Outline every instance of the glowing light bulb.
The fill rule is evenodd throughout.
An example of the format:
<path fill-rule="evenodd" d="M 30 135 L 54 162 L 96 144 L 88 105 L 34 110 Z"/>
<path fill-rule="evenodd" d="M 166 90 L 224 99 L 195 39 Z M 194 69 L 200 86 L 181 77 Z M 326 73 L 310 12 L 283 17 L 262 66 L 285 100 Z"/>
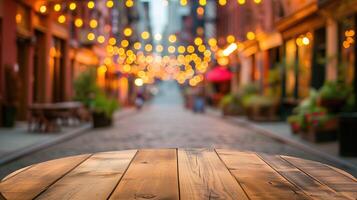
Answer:
<path fill-rule="evenodd" d="M 89 9 L 93 9 L 95 6 L 95 5 L 94 1 L 89 1 L 87 4 L 87 6 Z"/>
<path fill-rule="evenodd" d="M 75 2 L 71 2 L 69 5 L 69 9 L 71 10 L 75 10 L 77 6 Z"/>
<path fill-rule="evenodd" d="M 39 9 L 40 13 L 46 13 L 47 9 L 46 5 L 41 5 Z"/>
<path fill-rule="evenodd" d="M 82 27 L 83 25 L 83 20 L 79 18 L 77 18 L 74 23 L 75 23 L 75 26 L 78 27 Z"/>

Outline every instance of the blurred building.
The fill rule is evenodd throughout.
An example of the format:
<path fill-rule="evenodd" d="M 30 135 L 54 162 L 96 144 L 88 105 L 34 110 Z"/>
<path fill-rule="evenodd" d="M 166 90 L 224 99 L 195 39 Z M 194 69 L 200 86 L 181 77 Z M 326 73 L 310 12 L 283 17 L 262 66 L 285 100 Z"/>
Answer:
<path fill-rule="evenodd" d="M 280 88 L 275 95 L 281 96 L 283 102 L 292 102 L 297 101 L 309 95 L 310 88 L 320 88 L 326 80 L 334 80 L 341 77 L 351 85 L 354 79 L 354 68 L 356 64 L 356 46 L 355 41 L 357 1 L 353 0 L 343 0 L 339 1 L 327 0 L 264 0 L 259 3 L 248 1 L 243 5 L 239 5 L 236 1 L 228 1 L 226 6 L 217 6 L 217 36 L 221 47 L 225 48 L 228 44 L 226 37 L 230 35 L 234 36 L 240 47 L 237 52 L 239 59 L 239 84 L 244 85 L 254 82 L 260 85 L 263 93 L 269 92 L 272 79 L 280 79 Z"/>
<path fill-rule="evenodd" d="M 68 101 L 72 100 L 74 94 L 73 81 L 81 72 L 90 68 L 98 69 L 104 65 L 101 70 L 97 70 L 102 85 L 110 90 L 115 90 L 119 100 L 127 101 L 129 90 L 129 83 L 127 79 L 115 83 L 108 81 L 112 75 L 108 71 L 114 71 L 112 61 L 108 59 L 108 52 L 107 45 L 122 37 L 122 27 L 130 26 L 139 20 L 136 5 L 131 8 L 116 3 L 112 5 L 100 0 L 92 1 L 73 1 L 71 6 L 70 1 L 19 0 L 0 0 L 0 101 L 1 107 L 8 105 L 16 105 L 18 120 L 26 119 L 28 106 L 34 103 L 47 103 Z M 117 73 L 116 76 L 125 76 Z M 102 74 L 104 68 L 108 68 Z"/>

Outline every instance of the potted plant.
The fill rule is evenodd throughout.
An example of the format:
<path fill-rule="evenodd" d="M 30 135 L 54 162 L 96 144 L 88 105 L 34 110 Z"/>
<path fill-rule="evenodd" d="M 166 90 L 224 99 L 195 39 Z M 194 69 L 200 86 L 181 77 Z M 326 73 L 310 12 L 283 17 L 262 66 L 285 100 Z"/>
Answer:
<path fill-rule="evenodd" d="M 240 101 L 240 96 L 237 94 L 228 94 L 223 97 L 220 102 L 219 105 L 222 110 L 223 115 L 242 115 L 244 112 L 241 100 Z"/>
<path fill-rule="evenodd" d="M 83 103 L 87 109 L 91 111 L 92 119 L 94 128 L 110 126 L 112 123 L 112 117 L 114 112 L 119 106 L 117 101 L 108 97 L 96 84 L 96 73 L 95 69 L 89 69 L 81 74 L 75 81 L 74 84 L 75 91 L 75 95 L 74 99 Z"/>
<path fill-rule="evenodd" d="M 319 91 L 319 105 L 323 107 L 325 107 L 331 112 L 336 113 L 340 111 L 342 111 L 341 110 L 345 104 L 348 97 L 351 93 L 352 92 L 351 87 L 350 87 L 343 83 L 335 81 L 336 82 L 326 82 Z"/>
<path fill-rule="evenodd" d="M 243 104 L 246 110 L 246 113 L 249 119 L 257 121 L 274 121 L 278 119 L 277 115 L 278 105 L 278 101 L 274 98 L 269 96 L 259 95 L 255 94 L 245 98 Z"/>
<path fill-rule="evenodd" d="M 93 127 L 96 128 L 103 127 L 107 127 L 112 125 L 112 119 L 114 111 L 119 108 L 117 101 L 106 96 L 104 93 L 98 92 L 95 97 L 91 104 L 92 117 L 93 121 Z"/>
<path fill-rule="evenodd" d="M 304 139 L 305 139 L 312 142 L 318 142 L 335 141 L 337 138 L 338 123 L 338 119 L 337 116 L 328 114 L 326 112 L 324 113 L 320 112 L 322 113 L 312 113 L 309 118 L 306 118 L 307 127 L 307 131 L 302 135 Z"/>
<path fill-rule="evenodd" d="M 3 98 L 2 113 L 2 125 L 5 127 L 14 127 L 16 119 L 16 115 L 19 98 L 19 94 L 18 92 L 20 91 L 19 86 L 20 82 L 18 72 L 11 66 L 6 66 L 5 69 L 5 80 L 6 92 L 4 100 Z"/>
<path fill-rule="evenodd" d="M 293 134 L 297 134 L 301 133 L 304 129 L 304 116 L 302 115 L 295 114 L 297 115 L 293 115 L 289 116 L 287 120 L 290 126 L 291 130 Z"/>

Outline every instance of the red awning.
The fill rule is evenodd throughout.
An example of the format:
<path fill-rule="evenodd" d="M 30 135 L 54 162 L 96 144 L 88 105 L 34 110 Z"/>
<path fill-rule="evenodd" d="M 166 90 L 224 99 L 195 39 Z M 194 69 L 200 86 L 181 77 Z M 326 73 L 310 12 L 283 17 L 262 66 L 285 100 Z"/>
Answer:
<path fill-rule="evenodd" d="M 232 78 L 232 74 L 226 67 L 218 66 L 217 66 L 206 74 L 206 77 L 208 81 L 215 82 L 221 82 L 228 81 Z"/>

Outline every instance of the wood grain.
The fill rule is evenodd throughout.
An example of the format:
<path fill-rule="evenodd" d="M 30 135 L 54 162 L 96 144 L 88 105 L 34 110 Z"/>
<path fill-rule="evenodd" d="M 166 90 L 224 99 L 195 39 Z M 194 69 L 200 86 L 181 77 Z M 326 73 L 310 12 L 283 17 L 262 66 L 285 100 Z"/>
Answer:
<path fill-rule="evenodd" d="M 313 199 L 324 200 L 328 199 L 335 200 L 343 200 L 347 199 L 347 198 L 326 186 L 317 181 L 302 171 L 301 171 L 291 164 L 283 159 L 279 156 L 274 156 L 263 154 L 258 155 L 275 170 L 290 182 L 302 190 L 302 191 Z"/>
<path fill-rule="evenodd" d="M 316 162 L 297 158 L 286 156 L 281 157 L 286 160 L 301 170 L 310 175 L 310 176 L 334 190 L 344 195 L 350 199 L 357 200 L 357 182 L 353 179 L 349 177 L 334 170 L 326 165 Z"/>
<path fill-rule="evenodd" d="M 156 150 L 139 150 L 125 174 L 110 198 L 111 199 L 121 199 L 125 200 L 138 199 L 168 199 L 172 200 L 179 199 L 177 168 L 177 160 L 176 149 L 160 149 Z"/>
<path fill-rule="evenodd" d="M 242 186 L 245 191 L 251 200 L 260 199 L 269 200 L 267 199 L 275 200 L 279 199 L 280 200 L 287 199 L 285 200 L 300 199 L 310 199 L 307 195 L 303 193 L 300 189 L 290 183 L 283 177 L 274 170 L 269 166 L 254 153 L 232 151 L 230 150 L 223 150 L 219 149 L 216 151 L 233 175 Z"/>
<path fill-rule="evenodd" d="M 204 149 L 179 149 L 178 152 L 179 179 L 180 185 L 180 195 L 181 199 L 199 200 L 204 199 L 248 199 L 241 187 L 227 169 L 221 161 L 214 150 Z"/>
<path fill-rule="evenodd" d="M 87 154 L 85 155 L 76 156 L 54 160 L 38 164 L 34 167 L 28 169 L 11 177 L 0 183 L 0 193 L 7 199 L 15 200 L 20 199 L 32 199 L 35 197 L 63 176 L 82 162 L 92 155 Z"/>
<path fill-rule="evenodd" d="M 137 151 L 135 150 L 128 150 L 130 151 L 111 152 L 99 153 L 95 154 L 73 170 L 45 191 L 38 199 L 89 199 L 93 200 L 98 199 L 98 200 L 107 199 L 118 183 Z"/>

